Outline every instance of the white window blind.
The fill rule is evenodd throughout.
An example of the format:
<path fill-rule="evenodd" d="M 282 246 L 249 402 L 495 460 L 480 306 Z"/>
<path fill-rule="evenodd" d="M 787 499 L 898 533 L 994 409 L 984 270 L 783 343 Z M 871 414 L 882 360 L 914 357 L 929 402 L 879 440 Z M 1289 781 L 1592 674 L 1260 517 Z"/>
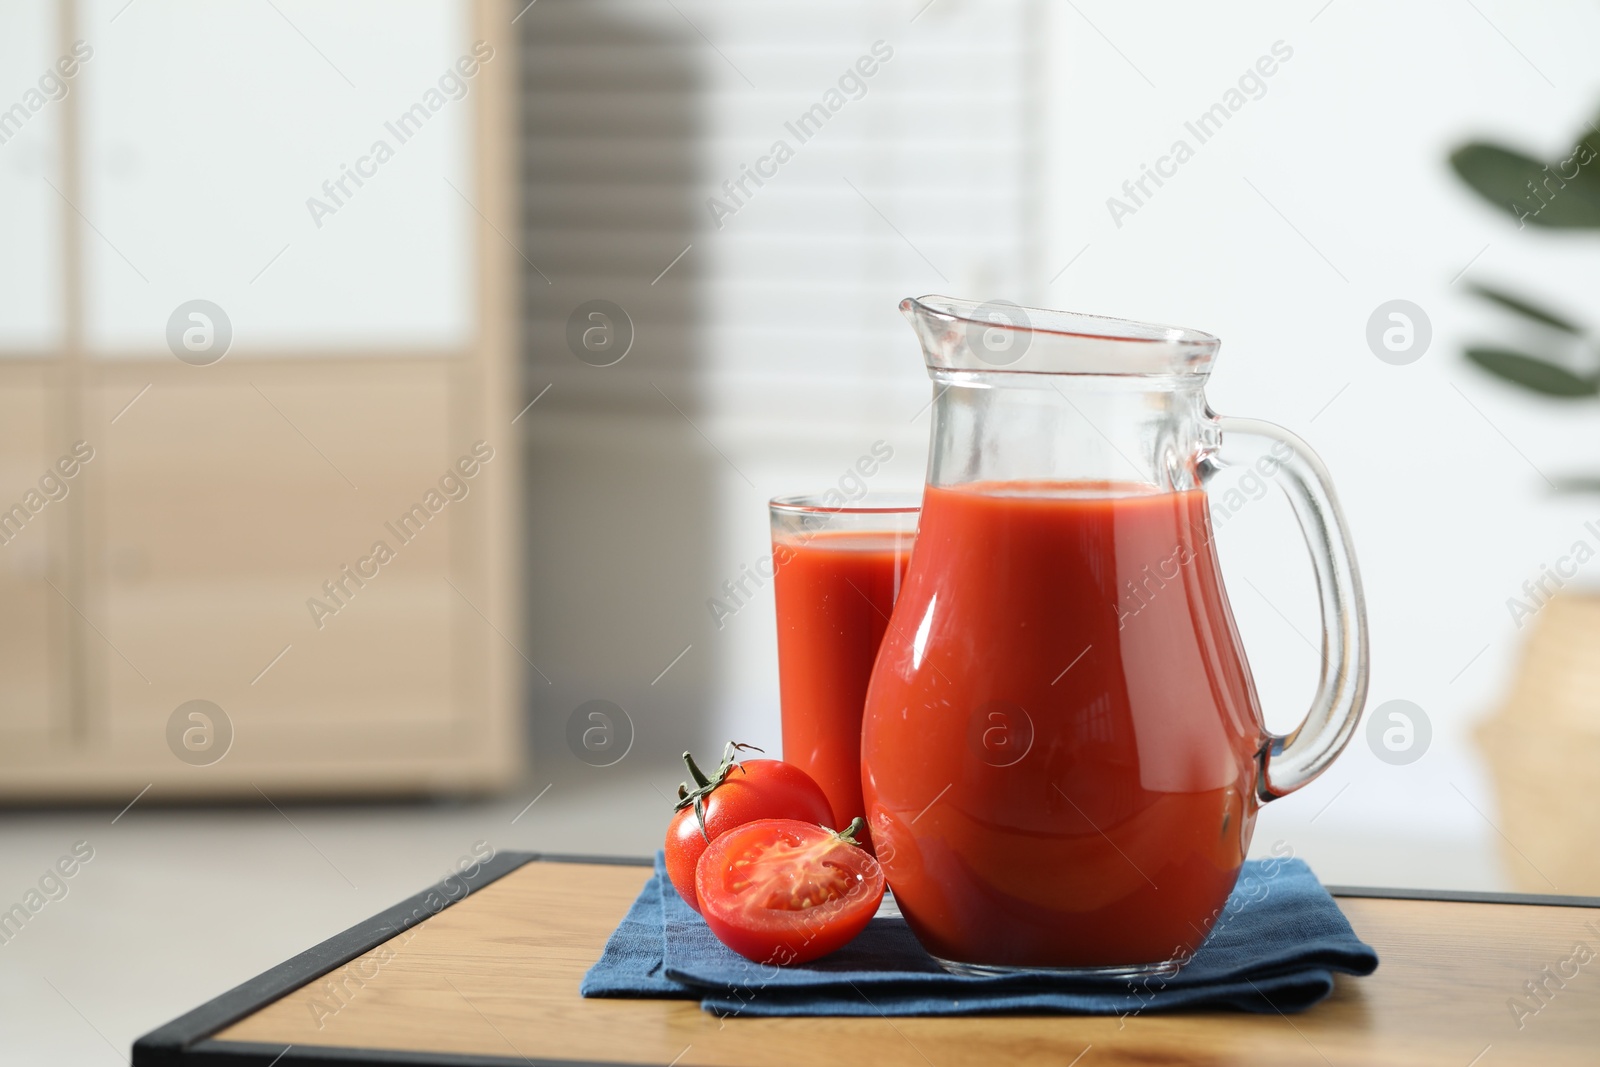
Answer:
<path fill-rule="evenodd" d="M 1018 298 L 1026 284 L 1031 226 L 1026 4 L 936 0 L 934 4 L 862 3 L 756 6 L 729 1 L 707 5 L 728 60 L 712 67 L 704 156 L 710 195 L 778 145 L 794 153 L 736 214 L 704 235 L 710 284 L 705 288 L 707 388 L 715 410 L 751 410 L 806 417 L 880 418 L 885 402 L 914 413 L 927 393 L 907 328 L 894 308 L 902 297 L 930 292 Z M 730 68 L 735 64 L 756 84 L 754 90 Z"/>
<path fill-rule="evenodd" d="M 527 417 L 534 499 L 529 562 L 534 653 L 556 664 L 552 686 L 536 693 L 536 736 L 559 757 L 563 719 L 583 699 L 610 698 L 636 719 L 640 760 L 670 764 L 687 743 L 715 749 L 730 736 L 765 745 L 777 741 L 777 688 L 770 587 L 716 627 L 705 603 L 767 550 L 765 497 L 829 485 L 878 439 L 896 452 L 873 485 L 920 483 L 930 390 L 910 331 L 895 308 L 902 297 L 930 292 L 1024 300 L 1042 280 L 1033 260 L 1040 233 L 1033 81 L 1040 75 L 1036 5 L 1026 0 L 897 0 L 752 3 L 735 0 L 541 0 L 522 15 L 525 216 L 517 244 L 526 259 L 527 399 L 540 398 Z M 624 358 L 575 353 L 569 319 L 595 300 L 621 307 L 633 329 Z"/>
<path fill-rule="evenodd" d="M 957 0 L 749 4 L 738 0 L 545 0 L 525 14 L 526 168 L 529 333 L 536 389 L 555 379 L 572 395 L 660 404 L 642 377 L 702 412 L 874 418 L 887 398 L 920 404 L 920 376 L 908 370 L 909 336 L 894 309 L 900 297 L 934 291 L 1019 298 L 1038 280 L 1031 267 L 1039 227 L 1029 85 L 1037 72 L 1030 2 Z M 568 351 L 565 322 L 574 307 L 596 297 L 621 305 L 633 323 L 637 344 L 622 363 L 595 375 Z"/>

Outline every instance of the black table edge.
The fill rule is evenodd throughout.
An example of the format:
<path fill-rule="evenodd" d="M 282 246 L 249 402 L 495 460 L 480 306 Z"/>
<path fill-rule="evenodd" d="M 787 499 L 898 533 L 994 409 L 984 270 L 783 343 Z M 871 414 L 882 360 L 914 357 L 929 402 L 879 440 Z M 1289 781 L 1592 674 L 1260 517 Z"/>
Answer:
<path fill-rule="evenodd" d="M 239 985 L 135 1041 L 130 1067 L 346 1067 L 353 1064 L 447 1067 L 606 1067 L 598 1061 L 574 1061 L 315 1046 L 300 1046 L 214 1040 L 213 1035 L 318 978 L 375 949 L 393 937 L 529 863 L 538 862 L 648 867 L 654 862 L 648 857 L 595 856 L 505 851 L 480 864 L 475 871 L 453 875 Z M 1600 897 L 1441 890 L 1327 886 L 1333 897 L 1600 908 Z"/>
<path fill-rule="evenodd" d="M 1600 908 L 1600 897 L 1588 896 L 1423 889 L 1389 888 L 1329 885 L 1325 887 L 1330 895 L 1337 897 L 1474 903 L 1593 908 Z"/>
<path fill-rule="evenodd" d="M 223 1041 L 206 1039 L 189 1048 L 178 1063 L 196 1067 L 641 1067 L 619 1061 L 580 1061 L 539 1058 L 484 1056 L 473 1054 L 424 1052 L 319 1046 L 286 1046 L 270 1043 Z"/>

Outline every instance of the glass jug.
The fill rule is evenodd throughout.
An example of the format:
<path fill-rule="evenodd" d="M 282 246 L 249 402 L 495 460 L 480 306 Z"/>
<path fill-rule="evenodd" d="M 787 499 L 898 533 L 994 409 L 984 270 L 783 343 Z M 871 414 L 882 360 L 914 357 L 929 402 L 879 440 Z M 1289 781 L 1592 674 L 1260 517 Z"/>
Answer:
<path fill-rule="evenodd" d="M 1238 877 L 1260 805 L 1312 781 L 1342 751 L 1358 725 L 1367 689 L 1366 623 L 1355 558 L 1325 467 L 1297 437 L 1266 422 L 1215 416 L 1202 392 L 1219 340 L 1200 331 L 930 296 L 900 304 L 918 335 L 935 389 L 930 459 L 916 546 L 873 671 L 862 725 L 863 790 L 871 834 L 900 911 L 925 948 L 949 968 L 988 973 L 1035 967 L 1131 976 L 1156 972 L 1190 956 L 1210 931 Z M 1290 499 L 1311 551 L 1321 605 L 1323 666 L 1317 693 L 1303 724 L 1285 737 L 1268 733 L 1225 595 L 1213 546 L 1206 482 L 1222 466 L 1248 464 L 1273 475 Z"/>

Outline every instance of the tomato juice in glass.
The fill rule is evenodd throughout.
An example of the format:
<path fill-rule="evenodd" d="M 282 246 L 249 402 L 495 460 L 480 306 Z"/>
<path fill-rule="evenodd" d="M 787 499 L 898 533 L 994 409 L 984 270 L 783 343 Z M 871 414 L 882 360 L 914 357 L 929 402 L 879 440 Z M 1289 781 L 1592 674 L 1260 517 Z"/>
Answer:
<path fill-rule="evenodd" d="M 865 814 L 861 788 L 861 734 L 863 707 L 870 676 L 899 591 L 914 539 L 920 494 L 873 493 L 843 506 L 825 505 L 821 496 L 775 498 L 771 506 L 782 724 L 783 759 L 802 768 L 821 786 L 832 806 L 836 830 Z"/>
<path fill-rule="evenodd" d="M 864 739 L 868 823 L 903 914 L 925 947 L 941 959 L 999 966 L 1109 967 L 1187 957 L 1202 941 L 1235 884 L 1256 814 L 1255 761 L 1263 734 L 1253 686 L 1222 591 L 1204 491 L 1148 492 L 1128 485 L 1021 482 L 927 487 L 916 551 L 872 685 Z"/>

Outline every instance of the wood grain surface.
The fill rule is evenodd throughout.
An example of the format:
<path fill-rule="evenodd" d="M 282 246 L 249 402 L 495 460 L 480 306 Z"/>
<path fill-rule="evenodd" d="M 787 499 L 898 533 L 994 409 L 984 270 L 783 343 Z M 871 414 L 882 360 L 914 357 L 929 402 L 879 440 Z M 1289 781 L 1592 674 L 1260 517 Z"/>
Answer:
<path fill-rule="evenodd" d="M 1301 1015 L 1200 1013 L 1114 1017 L 1012 1016 L 956 1018 L 715 1018 L 690 1001 L 580 999 L 577 984 L 650 872 L 645 868 L 535 862 L 528 864 L 373 951 L 222 1031 L 218 1040 L 659 1065 L 767 1065 L 837 1063 L 947 1067 L 1009 1063 L 1094 1067 L 1116 1064 L 1429 1065 L 1482 1067 L 1600 1063 L 1600 955 L 1600 910 L 1590 908 L 1349 898 L 1339 900 L 1358 934 L 1378 949 L 1382 962 L 1375 975 L 1357 980 L 1341 976 L 1333 997 Z M 1528 982 L 1541 983 L 1541 998 L 1529 996 Z"/>

